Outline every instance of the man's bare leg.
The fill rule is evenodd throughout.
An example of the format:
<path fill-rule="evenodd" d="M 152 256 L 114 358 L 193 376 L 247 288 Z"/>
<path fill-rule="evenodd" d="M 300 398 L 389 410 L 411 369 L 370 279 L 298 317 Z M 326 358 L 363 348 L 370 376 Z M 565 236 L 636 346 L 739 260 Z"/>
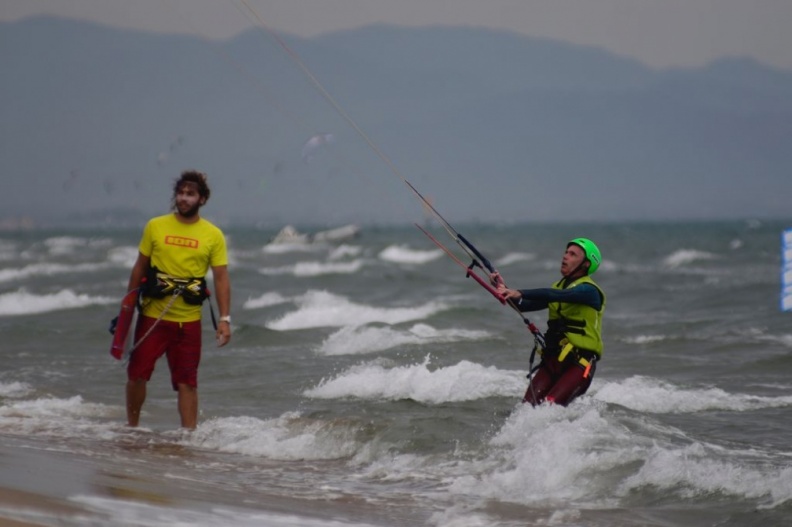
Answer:
<path fill-rule="evenodd" d="M 189 386 L 185 384 L 178 384 L 178 408 L 181 419 L 181 427 L 194 430 L 197 426 L 198 410 L 198 399 L 197 388 Z"/>
<path fill-rule="evenodd" d="M 141 379 L 137 380 L 128 380 L 126 387 L 126 405 L 128 422 L 128 426 L 133 427 L 137 427 L 139 423 L 140 413 L 146 398 L 147 381 Z"/>

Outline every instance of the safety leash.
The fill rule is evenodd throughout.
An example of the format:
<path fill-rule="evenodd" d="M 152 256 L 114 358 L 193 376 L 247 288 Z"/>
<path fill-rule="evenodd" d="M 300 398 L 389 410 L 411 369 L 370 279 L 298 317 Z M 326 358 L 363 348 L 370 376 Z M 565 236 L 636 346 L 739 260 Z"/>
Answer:
<path fill-rule="evenodd" d="M 126 365 L 135 349 L 148 337 L 170 309 L 177 298 L 182 292 L 181 287 L 173 290 L 174 291 L 168 303 L 159 316 L 142 337 L 134 343 L 132 347 L 126 352 L 126 361 L 122 364 Z"/>

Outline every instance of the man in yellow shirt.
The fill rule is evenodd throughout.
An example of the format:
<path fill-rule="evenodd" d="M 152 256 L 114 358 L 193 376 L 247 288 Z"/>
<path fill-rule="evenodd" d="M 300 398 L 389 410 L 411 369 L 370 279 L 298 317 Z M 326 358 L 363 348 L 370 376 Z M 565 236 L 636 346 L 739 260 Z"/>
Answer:
<path fill-rule="evenodd" d="M 228 259 L 225 239 L 221 230 L 199 215 L 199 209 L 209 200 L 210 192 L 205 174 L 195 171 L 185 171 L 174 184 L 172 204 L 173 213 L 153 218 L 146 224 L 139 246 L 139 253 L 130 275 L 128 291 L 142 288 L 143 305 L 133 339 L 137 344 L 131 355 L 127 370 L 126 401 L 128 426 L 138 426 L 141 410 L 146 398 L 146 386 L 151 377 L 156 362 L 163 354 L 167 356 L 173 390 L 178 392 L 178 407 L 182 427 L 192 429 L 196 428 L 198 411 L 197 375 L 201 354 L 201 304 L 208 294 L 205 282 L 206 273 L 211 267 L 220 318 L 216 333 L 219 346 L 225 346 L 231 338 L 230 313 L 231 290 L 227 267 Z"/>

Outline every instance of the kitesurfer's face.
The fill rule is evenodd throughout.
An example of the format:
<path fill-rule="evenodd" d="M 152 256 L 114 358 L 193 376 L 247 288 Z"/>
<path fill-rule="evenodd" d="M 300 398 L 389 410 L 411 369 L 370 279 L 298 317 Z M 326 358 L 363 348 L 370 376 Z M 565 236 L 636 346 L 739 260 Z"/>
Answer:
<path fill-rule="evenodd" d="M 566 249 L 563 257 L 560 269 L 562 275 L 567 276 L 578 268 L 585 259 L 585 254 L 583 250 L 580 246 L 571 243 Z"/>
<path fill-rule="evenodd" d="M 175 203 L 177 212 L 182 216 L 188 218 L 195 216 L 205 201 L 200 195 L 197 184 L 190 182 L 186 182 L 178 187 L 175 197 Z"/>

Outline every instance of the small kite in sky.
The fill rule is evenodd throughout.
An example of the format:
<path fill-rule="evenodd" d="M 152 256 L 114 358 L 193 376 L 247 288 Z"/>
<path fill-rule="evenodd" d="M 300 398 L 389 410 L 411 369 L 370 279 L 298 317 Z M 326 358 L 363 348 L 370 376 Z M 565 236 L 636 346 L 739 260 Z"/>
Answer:
<path fill-rule="evenodd" d="M 310 163 L 317 151 L 325 145 L 333 142 L 334 138 L 332 134 L 316 134 L 307 140 L 302 148 L 301 155 L 302 159 L 307 163 Z"/>

